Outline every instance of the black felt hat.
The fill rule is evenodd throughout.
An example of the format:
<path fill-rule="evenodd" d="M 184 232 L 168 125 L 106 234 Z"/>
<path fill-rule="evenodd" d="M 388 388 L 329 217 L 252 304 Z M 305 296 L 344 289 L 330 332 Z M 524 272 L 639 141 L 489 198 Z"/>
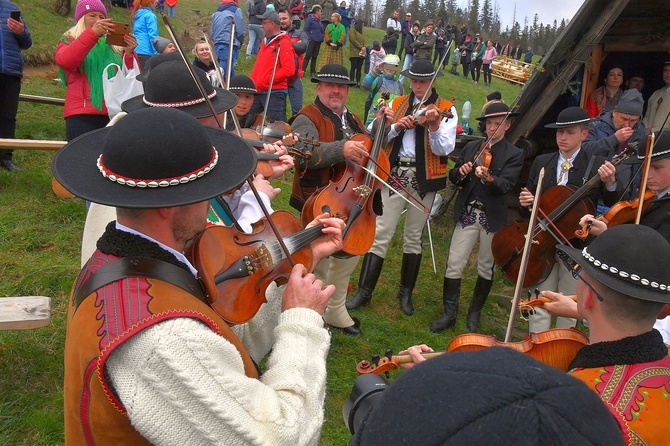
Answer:
<path fill-rule="evenodd" d="M 615 419 L 596 393 L 578 379 L 506 347 L 496 347 L 483 350 L 448 354 L 422 362 L 401 375 L 383 392 L 361 425 L 350 445 L 367 446 L 371 445 L 528 446 L 600 445 L 604 446 L 625 445 L 623 437 Z"/>
<path fill-rule="evenodd" d="M 411 79 L 416 80 L 431 80 L 436 70 L 430 62 L 430 61 L 421 59 L 423 60 L 418 60 L 413 63 L 410 68 L 401 72 L 401 76 Z M 438 71 L 436 77 L 444 76 L 442 72 Z"/>
<path fill-rule="evenodd" d="M 670 245 L 658 231 L 642 225 L 625 224 L 610 228 L 598 237 L 587 247 L 579 249 L 562 246 L 557 246 L 558 253 L 580 266 L 597 281 L 614 290 L 632 297 L 649 301 L 670 303 Z"/>
<path fill-rule="evenodd" d="M 501 102 L 493 102 L 484 110 L 483 115 L 475 119 L 479 121 L 485 121 L 486 119 L 506 116 L 511 117 L 519 116 L 521 114 L 517 112 L 509 112 L 509 106 Z"/>
<path fill-rule="evenodd" d="M 656 136 L 655 140 L 652 155 L 651 157 L 652 161 L 664 159 L 670 157 L 670 131 L 663 130 Z M 627 164 L 638 164 L 643 161 L 646 157 L 645 151 L 646 147 L 638 148 L 638 153 L 636 157 L 631 157 L 623 162 Z"/>
<path fill-rule="evenodd" d="M 246 93 L 255 95 L 258 94 L 254 81 L 248 76 L 239 74 L 231 78 L 229 87 L 228 91 L 232 93 Z"/>
<path fill-rule="evenodd" d="M 168 53 L 160 53 L 153 56 L 148 59 L 143 68 L 142 72 L 137 75 L 136 79 L 142 82 L 146 82 L 148 75 L 152 68 L 154 68 L 164 62 L 173 61 L 183 61 L 183 60 L 178 52 L 172 52 Z"/>
<path fill-rule="evenodd" d="M 52 168 L 55 178 L 71 193 L 86 200 L 110 206 L 129 208 L 153 208 L 181 206 L 206 200 L 236 188 L 254 172 L 257 160 L 254 150 L 242 139 L 222 129 L 202 125 L 197 119 L 183 112 L 169 108 L 147 108 L 128 115 L 118 121 L 115 125 L 87 133 L 71 141 L 58 151 L 52 160 Z"/>
<path fill-rule="evenodd" d="M 151 69 L 144 87 L 144 95 L 140 95 L 123 102 L 122 109 L 129 113 L 142 109 L 152 107 L 166 107 L 179 109 L 197 118 L 212 116 L 212 112 L 200 92 L 188 69 L 182 61 L 165 61 Z M 223 89 L 213 87 L 204 71 L 196 67 L 192 67 L 202 84 L 217 114 L 222 113 L 234 107 L 238 100 L 237 96 Z"/>
<path fill-rule="evenodd" d="M 586 110 L 580 107 L 569 107 L 560 112 L 555 123 L 545 125 L 545 128 L 554 128 L 554 129 L 570 127 L 580 125 L 588 124 L 591 120 Z"/>
<path fill-rule="evenodd" d="M 312 83 L 325 82 L 348 85 L 351 86 L 356 85 L 356 82 L 350 80 L 348 70 L 343 65 L 339 64 L 330 63 L 323 66 L 316 77 L 311 79 Z"/>

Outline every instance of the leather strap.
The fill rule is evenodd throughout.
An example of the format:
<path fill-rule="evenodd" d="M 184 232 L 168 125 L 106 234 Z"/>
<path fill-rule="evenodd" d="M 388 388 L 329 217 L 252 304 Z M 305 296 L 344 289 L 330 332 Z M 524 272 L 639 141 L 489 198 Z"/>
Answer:
<path fill-rule="evenodd" d="M 141 277 L 157 279 L 176 286 L 180 288 L 209 305 L 201 282 L 193 276 L 190 272 L 170 263 L 148 257 L 135 256 L 121 258 L 102 267 L 94 273 L 77 289 L 73 299 L 73 304 L 75 309 L 90 295 L 95 291 L 113 282 L 129 277 Z"/>

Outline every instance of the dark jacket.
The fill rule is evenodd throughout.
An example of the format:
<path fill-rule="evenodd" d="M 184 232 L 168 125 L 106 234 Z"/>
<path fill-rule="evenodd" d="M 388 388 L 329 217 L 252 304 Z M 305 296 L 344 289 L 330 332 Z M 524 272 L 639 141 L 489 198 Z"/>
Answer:
<path fill-rule="evenodd" d="M 386 34 L 383 38 L 381 44 L 387 54 L 394 54 L 397 52 L 398 38 L 398 34 L 399 33 L 395 32 L 390 35 Z"/>
<path fill-rule="evenodd" d="M 22 49 L 27 49 L 32 45 L 32 41 L 30 33 L 24 19 L 24 33 L 16 35 L 6 26 L 7 20 L 10 16 L 12 10 L 19 10 L 20 8 L 13 3 L 5 0 L 2 0 L 2 7 L 0 10 L 1 33 L 0 38 L 0 73 L 18 77 L 22 77 L 24 64 L 21 52 Z"/>
<path fill-rule="evenodd" d="M 305 22 L 304 30 L 307 34 L 310 41 L 319 42 L 323 42 L 324 38 L 324 29 L 320 19 L 317 19 L 314 14 L 309 14 Z"/>
<path fill-rule="evenodd" d="M 420 59 L 431 60 L 433 48 L 436 42 L 436 35 L 432 32 L 429 34 L 422 32 L 417 38 L 410 46 L 415 50 L 415 58 Z"/>
<path fill-rule="evenodd" d="M 449 173 L 449 178 L 452 183 L 462 187 L 454 206 L 454 220 L 458 222 L 462 212 L 468 204 L 478 200 L 484 205 L 490 231 L 494 232 L 507 224 L 508 212 L 506 195 L 517 181 L 523 165 L 523 152 L 519 149 L 504 139 L 491 147 L 492 160 L 489 169 L 494 181 L 485 184 L 472 172 L 462 178 L 459 169 L 462 165 L 473 160 L 481 144 L 481 141 L 471 141 L 465 146 L 457 160 L 454 167 Z"/>
<path fill-rule="evenodd" d="M 663 237 L 670 242 L 670 194 L 669 194 L 662 198 L 654 201 L 641 217 L 640 224 L 647 226 L 658 231 Z"/>
<path fill-rule="evenodd" d="M 262 20 L 255 16 L 264 14 L 266 10 L 266 3 L 262 0 L 255 0 L 250 10 L 249 19 L 249 24 L 256 24 L 260 25 L 262 22 Z"/>
<path fill-rule="evenodd" d="M 404 49 L 407 55 L 408 54 L 413 55 L 415 52 L 414 48 L 412 48 L 411 44 L 416 40 L 417 36 L 409 32 L 406 37 L 404 44 Z"/>

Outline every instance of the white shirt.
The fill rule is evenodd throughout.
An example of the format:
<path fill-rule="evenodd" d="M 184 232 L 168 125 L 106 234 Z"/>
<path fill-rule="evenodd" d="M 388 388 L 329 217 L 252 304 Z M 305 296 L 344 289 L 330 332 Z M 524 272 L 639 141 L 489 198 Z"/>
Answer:
<path fill-rule="evenodd" d="M 387 28 L 392 27 L 390 28 L 394 28 L 397 31 L 401 31 L 401 25 L 400 21 L 392 17 L 387 20 Z"/>

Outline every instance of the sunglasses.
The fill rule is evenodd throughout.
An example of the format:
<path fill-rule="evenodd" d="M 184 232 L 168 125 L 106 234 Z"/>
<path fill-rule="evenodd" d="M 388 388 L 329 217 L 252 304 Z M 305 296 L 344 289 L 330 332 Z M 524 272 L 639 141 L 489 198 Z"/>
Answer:
<path fill-rule="evenodd" d="M 594 292 L 600 302 L 604 300 L 602 296 L 596 291 L 594 287 L 581 276 L 582 267 L 566 254 L 563 252 L 558 252 L 558 255 L 562 262 L 565 267 L 570 271 L 573 278 L 577 280 L 581 280 L 590 290 Z"/>

